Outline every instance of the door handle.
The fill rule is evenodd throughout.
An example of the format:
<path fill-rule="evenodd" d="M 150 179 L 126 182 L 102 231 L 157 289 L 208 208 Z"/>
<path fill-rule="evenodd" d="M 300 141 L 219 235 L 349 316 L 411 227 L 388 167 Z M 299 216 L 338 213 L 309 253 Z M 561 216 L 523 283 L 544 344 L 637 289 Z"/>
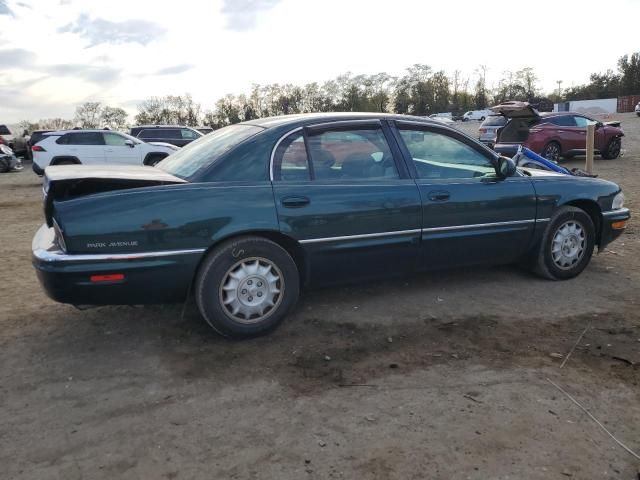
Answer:
<path fill-rule="evenodd" d="M 431 191 L 433 192 L 429 192 L 428 196 L 429 200 L 434 201 L 445 201 L 449 200 L 451 194 L 447 191 Z"/>
<path fill-rule="evenodd" d="M 310 203 L 310 198 L 303 196 L 289 196 L 281 199 L 282 205 L 287 208 L 300 208 L 305 206 Z"/>

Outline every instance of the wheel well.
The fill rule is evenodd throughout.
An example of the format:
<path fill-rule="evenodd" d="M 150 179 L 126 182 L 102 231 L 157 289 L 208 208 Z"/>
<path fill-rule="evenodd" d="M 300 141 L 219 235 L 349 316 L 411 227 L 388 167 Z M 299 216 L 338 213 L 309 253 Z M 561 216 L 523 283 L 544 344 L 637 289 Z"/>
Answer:
<path fill-rule="evenodd" d="M 153 159 L 159 158 L 162 159 L 168 156 L 168 153 L 162 152 L 149 152 L 145 157 L 142 164 L 147 165 Z"/>
<path fill-rule="evenodd" d="M 602 225 L 602 217 L 601 210 L 599 206 L 595 201 L 589 200 L 574 200 L 567 203 L 566 205 L 576 207 L 581 209 L 587 213 L 591 218 L 594 224 L 596 232 L 596 244 L 600 244 L 601 231 Z"/>
<path fill-rule="evenodd" d="M 80 160 L 76 157 L 70 156 L 58 156 L 51 159 L 50 165 L 56 165 L 62 162 L 71 162 L 75 164 L 81 164 Z"/>
<path fill-rule="evenodd" d="M 275 231 L 263 230 L 265 231 L 249 231 L 236 234 L 225 237 L 217 241 L 207 248 L 198 264 L 193 276 L 192 282 L 195 282 L 198 271 L 208 254 L 214 249 L 222 243 L 241 237 L 252 236 L 262 237 L 272 241 L 286 250 L 292 257 L 298 269 L 301 285 L 305 284 L 307 281 L 308 270 L 307 261 L 304 251 L 299 243 L 290 237 L 279 232 Z"/>

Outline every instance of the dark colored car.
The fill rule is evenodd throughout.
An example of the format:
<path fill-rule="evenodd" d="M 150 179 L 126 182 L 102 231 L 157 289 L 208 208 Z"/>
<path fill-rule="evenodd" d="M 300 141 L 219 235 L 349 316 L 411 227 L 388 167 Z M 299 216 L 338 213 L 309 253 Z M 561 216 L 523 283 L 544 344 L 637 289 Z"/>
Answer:
<path fill-rule="evenodd" d="M 130 134 L 135 137 L 146 142 L 163 142 L 172 144 L 181 148 L 204 135 L 196 129 L 190 127 L 180 126 L 144 125 L 146 126 L 138 126 L 130 128 Z"/>
<path fill-rule="evenodd" d="M 593 122 L 596 126 L 595 135 L 595 153 L 599 154 L 605 159 L 616 159 L 621 153 L 621 139 L 624 133 L 620 127 L 620 122 L 609 122 L 603 123 L 584 114 L 569 112 L 540 113 L 525 102 L 506 102 L 490 109 L 506 117 L 508 121 L 506 125 L 498 131 L 494 148 L 498 153 L 511 157 L 515 154 L 519 145 L 526 147 L 550 160 L 557 161 L 562 157 L 569 158 L 576 155 L 584 155 L 586 151 L 586 133 L 588 124 Z"/>
<path fill-rule="evenodd" d="M 260 335 L 275 327 L 293 307 L 302 287 L 360 281 L 446 267 L 527 262 L 544 277 L 563 280 L 578 275 L 588 264 L 595 246 L 602 248 L 621 234 L 630 215 L 619 186 L 605 180 L 515 168 L 514 163 L 457 130 L 423 118 L 398 115 L 345 113 L 293 115 L 255 120 L 219 129 L 166 158 L 155 167 L 106 167 L 72 166 L 47 168 L 43 187 L 45 222 L 33 239 L 33 263 L 47 295 L 60 302 L 89 305 L 184 302 L 192 291 L 203 318 L 220 334 L 238 337 Z"/>
<path fill-rule="evenodd" d="M 478 140 L 483 143 L 491 147 L 495 144 L 498 130 L 506 124 L 508 120 L 504 115 L 491 115 L 482 122 L 479 128 Z"/>
<path fill-rule="evenodd" d="M 27 143 L 27 157 L 31 160 L 33 159 L 33 155 L 32 148 L 36 144 L 43 139 L 46 133 L 52 132 L 55 130 L 34 130 L 31 134 Z"/>

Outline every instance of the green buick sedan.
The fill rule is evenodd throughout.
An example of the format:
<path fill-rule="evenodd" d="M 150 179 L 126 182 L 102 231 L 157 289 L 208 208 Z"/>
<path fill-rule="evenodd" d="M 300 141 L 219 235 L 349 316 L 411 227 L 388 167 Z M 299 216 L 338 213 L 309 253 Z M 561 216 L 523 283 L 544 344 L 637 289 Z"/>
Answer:
<path fill-rule="evenodd" d="M 406 275 L 420 271 L 467 265 L 521 263 L 547 278 L 559 280 L 575 277 L 586 267 L 596 246 L 602 248 L 621 234 L 630 215 L 619 187 L 609 181 L 514 167 L 514 163 L 453 128 L 422 118 L 398 115 L 345 113 L 292 115 L 255 120 L 223 128 L 197 140 L 153 167 L 59 166 L 47 167 L 43 186 L 45 222 L 33 239 L 33 264 L 46 293 L 56 301 L 78 305 L 137 304 L 184 302 L 194 296 L 203 318 L 222 336 L 245 337 L 267 333 L 279 324 L 294 307 L 301 288 Z"/>

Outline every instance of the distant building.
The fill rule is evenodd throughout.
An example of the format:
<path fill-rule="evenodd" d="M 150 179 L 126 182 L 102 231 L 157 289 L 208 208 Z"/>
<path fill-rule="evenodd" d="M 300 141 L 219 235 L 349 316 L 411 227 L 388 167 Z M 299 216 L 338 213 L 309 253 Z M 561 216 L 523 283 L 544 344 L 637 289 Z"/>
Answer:
<path fill-rule="evenodd" d="M 617 98 L 610 98 L 608 99 L 582 100 L 562 102 L 554 104 L 554 112 L 570 111 L 580 113 L 596 115 L 597 114 L 608 114 L 617 112 L 618 100 Z"/>

